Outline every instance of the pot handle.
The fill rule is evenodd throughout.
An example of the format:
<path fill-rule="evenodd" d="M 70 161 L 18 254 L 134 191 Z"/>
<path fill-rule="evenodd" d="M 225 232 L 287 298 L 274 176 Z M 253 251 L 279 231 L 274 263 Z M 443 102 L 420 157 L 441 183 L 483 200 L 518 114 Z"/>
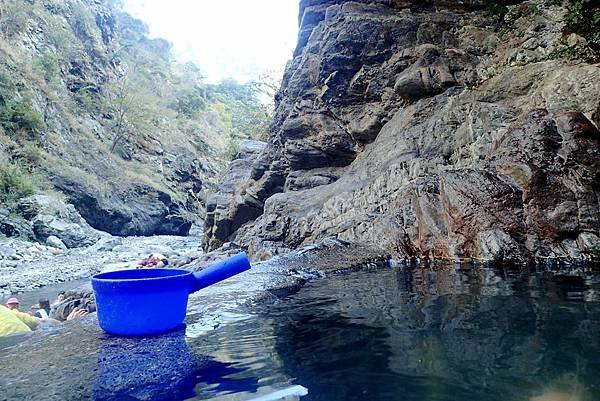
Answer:
<path fill-rule="evenodd" d="M 222 261 L 218 262 L 199 272 L 193 274 L 194 278 L 190 291 L 192 293 L 209 286 L 224 280 L 247 270 L 251 268 L 247 255 L 243 251 Z"/>

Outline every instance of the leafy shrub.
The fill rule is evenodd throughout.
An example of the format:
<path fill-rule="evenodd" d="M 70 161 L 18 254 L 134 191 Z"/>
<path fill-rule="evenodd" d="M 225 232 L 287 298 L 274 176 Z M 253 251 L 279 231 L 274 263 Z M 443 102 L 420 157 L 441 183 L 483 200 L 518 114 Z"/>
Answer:
<path fill-rule="evenodd" d="M 547 54 L 546 59 L 549 60 L 567 59 L 572 60 L 594 60 L 597 56 L 591 48 L 585 43 L 570 45 L 563 41 L 556 46 L 554 48 L 551 52 Z"/>
<path fill-rule="evenodd" d="M 0 68 L 0 107 L 6 106 L 14 97 L 16 92 L 15 80 L 12 75 L 3 64 Z"/>
<path fill-rule="evenodd" d="M 194 117 L 199 111 L 205 110 L 207 105 L 207 101 L 206 94 L 204 89 L 198 86 L 194 86 L 194 87 L 184 90 L 176 100 L 175 110 L 179 113 L 184 115 L 190 118 Z"/>
<path fill-rule="evenodd" d="M 21 144 L 20 148 L 15 151 L 15 156 L 25 165 L 31 167 L 39 165 L 46 156 L 42 148 L 36 143 L 32 141 L 26 141 Z"/>
<path fill-rule="evenodd" d="M 78 90 L 74 95 L 75 100 L 85 111 L 99 115 L 103 114 L 110 111 L 108 107 L 106 99 L 101 96 L 97 87 L 92 85 L 88 85 Z"/>
<path fill-rule="evenodd" d="M 574 33 L 583 37 L 586 41 L 575 44 L 568 44 L 564 40 L 546 57 L 549 59 L 577 59 L 587 61 L 592 63 L 600 61 L 600 3 L 596 0 L 568 0 L 566 3 L 568 9 L 565 19 L 565 24 L 564 35 L 569 35 Z M 563 4 L 566 1 L 552 0 L 552 4 Z"/>
<path fill-rule="evenodd" d="M 489 5 L 487 12 L 488 16 L 497 24 L 501 24 L 510 11 L 508 7 L 505 5 L 494 3 Z"/>
<path fill-rule="evenodd" d="M 34 107 L 30 99 L 26 98 L 20 101 L 12 102 L 7 103 L 0 114 L 0 124 L 14 137 L 16 136 L 22 139 L 34 140 L 38 139 L 41 132 L 46 128 L 46 124 L 40 114 Z"/>
<path fill-rule="evenodd" d="M 72 32 L 79 40 L 83 45 L 87 54 L 93 57 L 104 58 L 104 52 L 102 46 L 102 39 L 101 34 L 90 8 L 83 2 L 70 2 L 70 7 L 71 17 L 67 20 L 71 26 Z"/>
<path fill-rule="evenodd" d="M 10 207 L 16 203 L 21 198 L 32 195 L 35 191 L 35 185 L 29 174 L 24 169 L 17 165 L 0 164 L 0 201 Z"/>
<path fill-rule="evenodd" d="M 28 14 L 28 5 L 21 0 L 13 1 L 8 1 L 3 5 L 3 9 L 0 15 L 0 32 L 7 38 L 11 38 L 18 34 L 26 32 L 29 15 Z"/>
<path fill-rule="evenodd" d="M 208 144 L 204 141 L 200 139 L 197 139 L 199 140 L 191 141 L 195 149 L 200 152 L 204 152 L 207 151 L 208 147 Z"/>
<path fill-rule="evenodd" d="M 515 23 L 518 19 L 532 15 L 539 15 L 541 12 L 540 8 L 534 4 L 524 4 L 518 5 L 512 8 L 502 4 L 492 3 L 488 8 L 488 15 L 493 21 L 501 35 L 504 35 L 516 29 Z"/>
<path fill-rule="evenodd" d="M 34 60 L 33 64 L 33 68 L 48 82 L 52 82 L 58 79 L 60 72 L 60 61 L 56 55 L 56 54 L 46 49 L 41 55 Z"/>
<path fill-rule="evenodd" d="M 234 160 L 239 151 L 239 147 L 240 139 L 231 136 L 227 138 L 227 139 L 223 153 L 223 157 L 227 160 Z"/>
<path fill-rule="evenodd" d="M 272 115 L 272 105 L 266 104 L 261 97 L 261 90 L 256 83 L 240 84 L 232 80 L 226 80 L 217 85 L 210 88 L 211 108 L 218 113 L 220 118 L 231 137 L 238 139 L 250 138 L 257 139 L 262 139 L 266 136 Z"/>
<path fill-rule="evenodd" d="M 596 0 L 576 0 L 569 3 L 568 12 L 565 18 L 567 33 L 576 33 L 582 36 L 586 39 L 588 45 L 598 58 L 600 54 L 600 3 Z"/>
<path fill-rule="evenodd" d="M 66 62 L 83 57 L 85 49 L 83 44 L 69 27 L 65 27 L 61 17 L 54 15 L 50 15 L 45 18 L 46 29 L 45 34 L 48 41 L 48 45 L 56 49 L 54 54 L 59 62 Z"/>

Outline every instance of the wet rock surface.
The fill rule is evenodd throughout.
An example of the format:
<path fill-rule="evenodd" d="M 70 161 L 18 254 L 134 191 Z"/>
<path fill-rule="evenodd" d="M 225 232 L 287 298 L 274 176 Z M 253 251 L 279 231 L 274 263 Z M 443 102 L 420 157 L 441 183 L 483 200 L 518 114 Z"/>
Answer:
<path fill-rule="evenodd" d="M 283 297 L 297 291 L 310 279 L 345 269 L 384 264 L 383 259 L 367 248 L 350 248 L 345 244 L 332 240 L 303 249 L 299 254 L 286 255 L 253 265 L 251 270 L 191 295 L 186 320 L 188 327 L 168 335 L 151 338 L 119 338 L 103 333 L 98 326 L 95 313 L 79 319 L 30 333 L 24 336 L 0 339 L 0 386 L 3 390 L 0 396 L 1 401 L 25 398 L 39 400 L 75 400 L 88 399 L 117 400 L 134 393 L 139 400 L 158 400 L 160 394 L 172 394 L 165 399 L 173 399 L 173 391 L 184 391 L 180 397 L 191 397 L 197 375 L 202 370 L 218 384 L 224 380 L 217 372 L 224 369 L 223 377 L 233 372 L 228 366 L 208 358 L 198 357 L 189 351 L 184 337 L 195 338 L 228 322 L 235 316 L 244 316 L 244 310 L 257 302 L 265 302 Z M 202 263 L 185 266 L 193 270 L 202 269 Z M 87 290 L 80 290 L 79 294 L 84 300 Z"/>
<path fill-rule="evenodd" d="M 28 400 L 121 400 L 130 397 L 141 400 L 182 399 L 193 397 L 195 391 L 209 391 L 203 397 L 209 399 L 214 385 L 226 395 L 243 391 L 255 392 L 258 387 L 283 371 L 317 392 L 319 380 L 311 381 L 304 374 L 315 373 L 315 377 L 331 377 L 301 366 L 325 365 L 338 383 L 352 384 L 347 375 L 363 378 L 370 361 L 384 359 L 376 367 L 423 379 L 430 375 L 439 382 L 439 377 L 452 378 L 455 385 L 464 384 L 465 375 L 481 378 L 480 366 L 488 364 L 493 367 L 484 386 L 476 390 L 468 380 L 470 392 L 489 393 L 489 383 L 499 388 L 509 383 L 515 392 L 523 385 L 522 380 L 512 380 L 513 374 L 534 381 L 536 392 L 557 374 L 547 359 L 531 358 L 531 348 L 524 349 L 522 344 L 549 344 L 540 338 L 570 343 L 584 337 L 591 353 L 598 351 L 598 345 L 593 334 L 598 322 L 598 272 L 587 269 L 554 270 L 496 269 L 465 265 L 426 267 L 411 267 L 403 263 L 390 268 L 368 248 L 353 248 L 334 240 L 327 240 L 320 244 L 305 247 L 297 253 L 275 257 L 268 261 L 254 264 L 253 269 L 190 296 L 185 328 L 166 335 L 149 338 L 119 338 L 103 333 L 98 326 L 95 314 L 19 337 L 0 339 L 0 401 Z M 303 286 L 308 279 L 342 273 L 331 280 L 321 280 L 306 290 L 313 295 L 303 299 L 301 292 L 291 305 L 282 302 L 269 302 L 288 296 Z M 568 347 L 533 347 L 553 356 L 552 362 L 577 359 L 578 355 Z M 550 327 L 559 320 L 583 322 L 578 325 L 560 325 L 565 337 L 552 335 Z M 358 353 L 368 356 L 349 360 L 342 370 L 331 362 Z M 431 343 L 439 335 L 445 345 L 432 351 Z M 257 307 L 267 314 L 260 320 L 249 314 Z M 272 364 L 265 373 L 264 360 L 257 357 L 266 354 Z M 557 318 L 528 320 L 533 313 Z M 242 378 L 238 377 L 239 369 L 250 369 Z M 533 367 L 526 372 L 519 369 L 524 364 Z M 292 348 L 305 340 L 308 347 Z M 348 269 L 360 270 L 357 275 L 347 274 Z M 382 389 L 379 381 L 370 394 Z M 388 384 L 393 386 L 399 384 L 400 377 Z M 376 351 L 369 355 L 370 349 L 374 341 Z M 324 353 L 315 358 L 315 348 Z M 522 399 L 521 392 L 510 399 Z M 514 364 L 513 369 L 506 369 L 506 363 Z M 243 363 L 232 363 L 241 356 Z M 503 356 L 508 346 L 510 357 Z M 351 348 L 340 348 L 348 342 Z"/>
<path fill-rule="evenodd" d="M 510 7 L 516 19 L 512 29 L 502 34 L 496 29 L 484 2 L 301 1 L 299 42 L 293 60 L 289 63 L 277 98 L 278 106 L 268 146 L 253 163 L 251 173 L 238 185 L 237 196 L 220 212 L 230 221 L 241 221 L 246 224 L 219 231 L 217 221 L 207 223 L 207 232 L 212 232 L 207 250 L 231 242 L 247 247 L 254 258 L 280 254 L 332 236 L 345 241 L 370 244 L 399 257 L 524 261 L 554 258 L 577 261 L 598 259 L 596 240 L 600 228 L 598 203 L 600 134 L 595 124 L 600 96 L 600 68 L 596 65 L 567 63 L 547 56 L 561 42 L 566 9 L 535 1 Z M 537 13 L 522 13 L 528 6 L 537 7 Z"/>

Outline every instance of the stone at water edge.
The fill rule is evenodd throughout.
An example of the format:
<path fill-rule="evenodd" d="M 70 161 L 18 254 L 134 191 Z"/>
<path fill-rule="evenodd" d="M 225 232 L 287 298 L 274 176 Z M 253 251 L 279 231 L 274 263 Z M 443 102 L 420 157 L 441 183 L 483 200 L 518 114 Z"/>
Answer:
<path fill-rule="evenodd" d="M 67 247 L 58 237 L 51 235 L 46 240 L 46 244 L 51 247 L 61 249 L 66 251 Z"/>
<path fill-rule="evenodd" d="M 16 255 L 16 251 L 11 247 L 7 245 L 0 244 L 0 259 L 11 259 Z"/>

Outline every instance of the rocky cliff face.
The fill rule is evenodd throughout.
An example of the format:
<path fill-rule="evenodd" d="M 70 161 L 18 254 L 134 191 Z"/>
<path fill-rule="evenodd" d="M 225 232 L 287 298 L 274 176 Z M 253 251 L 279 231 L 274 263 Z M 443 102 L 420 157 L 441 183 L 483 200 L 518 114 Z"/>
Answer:
<path fill-rule="evenodd" d="M 118 3 L 111 0 L 6 0 L 0 12 L 0 181 L 8 183 L 0 191 L 9 195 L 0 198 L 0 209 L 11 206 L 1 202 L 19 190 L 19 182 L 5 177 L 36 175 L 42 183 L 40 190 L 62 191 L 91 227 L 119 235 L 186 234 L 193 220 L 204 213 L 203 192 L 214 183 L 220 164 L 218 154 L 223 145 L 223 127 L 217 116 L 201 107 L 206 98 L 196 69 L 176 63 L 170 54 L 170 45 L 162 39 L 148 39 L 145 25 L 122 11 Z"/>
<path fill-rule="evenodd" d="M 284 76 L 269 145 L 255 161 L 247 179 L 239 185 L 225 212 L 207 229 L 209 245 L 233 240 L 247 247 L 255 257 L 267 257 L 331 236 L 352 242 L 373 244 L 392 255 L 451 259 L 516 260 L 552 258 L 588 259 L 600 257 L 600 131 L 600 65 L 563 59 L 559 50 L 569 46 L 586 46 L 584 38 L 565 29 L 568 7 L 539 1 L 493 3 L 484 1 L 350 1 L 302 0 L 300 6 L 300 30 L 298 46 Z M 217 224 L 241 227 L 234 233 L 211 230 Z M 498 7 L 505 11 L 498 18 L 493 11 Z"/>

